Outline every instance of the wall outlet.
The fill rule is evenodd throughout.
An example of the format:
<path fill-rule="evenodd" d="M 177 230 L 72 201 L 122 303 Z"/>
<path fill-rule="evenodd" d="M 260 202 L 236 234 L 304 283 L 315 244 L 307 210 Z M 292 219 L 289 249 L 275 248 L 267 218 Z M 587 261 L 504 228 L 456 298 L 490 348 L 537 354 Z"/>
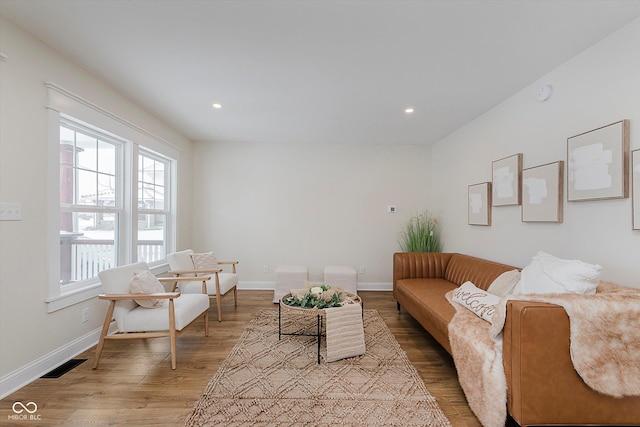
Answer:
<path fill-rule="evenodd" d="M 359 269 L 359 274 L 365 274 L 365 266 L 360 266 Z"/>
<path fill-rule="evenodd" d="M 82 311 L 82 322 L 85 323 L 89 321 L 89 308 L 84 308 Z"/>
<path fill-rule="evenodd" d="M 269 265 L 264 265 L 263 268 L 263 272 L 265 273 L 269 273 Z"/>

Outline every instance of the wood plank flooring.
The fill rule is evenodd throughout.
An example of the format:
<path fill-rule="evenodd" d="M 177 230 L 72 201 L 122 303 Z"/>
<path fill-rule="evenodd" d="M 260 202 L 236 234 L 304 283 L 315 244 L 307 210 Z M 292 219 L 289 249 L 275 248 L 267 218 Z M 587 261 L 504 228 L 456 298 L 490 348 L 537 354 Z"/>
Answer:
<path fill-rule="evenodd" d="M 238 307 L 233 307 L 233 297 L 226 297 L 222 303 L 223 321 L 218 323 L 214 306 L 210 310 L 210 336 L 205 339 L 203 323 L 193 325 L 178 339 L 177 370 L 170 370 L 169 338 L 107 342 L 97 370 L 92 370 L 95 348 L 78 356 L 89 360 L 57 379 L 39 379 L 0 401 L 0 425 L 78 426 L 89 425 L 114 426 L 132 425 L 180 426 L 220 364 L 227 356 L 248 323 L 258 309 L 278 307 L 271 302 L 273 291 L 257 291 L 239 290 L 238 295 Z M 360 295 L 367 309 L 377 309 L 454 427 L 480 427 L 479 423 L 468 406 L 458 382 L 452 358 L 405 310 L 398 314 L 391 292 L 371 292 L 361 291 Z M 34 423 L 9 420 L 14 402 L 36 402 L 40 419 Z"/>

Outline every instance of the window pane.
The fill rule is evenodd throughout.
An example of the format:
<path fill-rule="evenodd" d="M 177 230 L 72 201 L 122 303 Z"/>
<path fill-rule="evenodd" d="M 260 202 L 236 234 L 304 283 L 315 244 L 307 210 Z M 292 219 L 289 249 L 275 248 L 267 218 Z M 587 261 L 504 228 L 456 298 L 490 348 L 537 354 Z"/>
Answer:
<path fill-rule="evenodd" d="M 105 174 L 114 175 L 116 174 L 116 146 L 110 143 L 102 141 L 98 141 L 98 171 Z"/>
<path fill-rule="evenodd" d="M 77 170 L 76 197 L 75 204 L 82 205 L 97 205 L 97 173 L 83 170 Z"/>
<path fill-rule="evenodd" d="M 97 146 L 97 141 L 94 137 L 90 137 L 79 132 L 76 132 L 76 145 L 77 167 L 94 171 L 97 170 L 97 159 L 98 155 Z"/>
<path fill-rule="evenodd" d="M 111 175 L 101 174 L 97 174 L 98 184 L 98 190 L 97 205 L 101 206 L 116 207 L 116 180 L 115 176 Z"/>
<path fill-rule="evenodd" d="M 60 258 L 61 284 L 68 284 L 78 281 L 97 277 L 98 272 L 117 266 L 116 248 L 117 222 L 118 215 L 112 213 L 90 212 L 63 212 L 61 218 L 60 245 Z"/>
<path fill-rule="evenodd" d="M 166 258 L 166 247 L 165 243 L 166 231 L 166 215 L 162 214 L 144 214 L 138 216 L 138 260 L 149 263 Z"/>
<path fill-rule="evenodd" d="M 141 154 L 139 157 L 138 196 L 138 205 L 140 209 L 166 210 L 165 193 L 165 172 L 166 166 L 164 162 Z"/>

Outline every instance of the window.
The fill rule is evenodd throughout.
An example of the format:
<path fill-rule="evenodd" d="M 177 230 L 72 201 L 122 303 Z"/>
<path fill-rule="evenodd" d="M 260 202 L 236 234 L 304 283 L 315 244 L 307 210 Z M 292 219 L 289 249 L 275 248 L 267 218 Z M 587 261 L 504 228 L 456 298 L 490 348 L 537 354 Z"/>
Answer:
<path fill-rule="evenodd" d="M 98 272 L 118 265 L 118 260 L 121 231 L 120 226 L 123 213 L 123 170 L 122 165 L 124 141 L 120 141 L 101 133 L 61 119 L 60 132 L 60 282 L 62 286 L 97 277 Z"/>
<path fill-rule="evenodd" d="M 169 161 L 142 149 L 138 157 L 138 193 L 137 197 L 138 207 L 137 241 L 138 259 L 151 263 L 166 258 L 166 237 L 169 212 L 168 207 L 169 203 L 168 180 Z"/>
<path fill-rule="evenodd" d="M 49 209 L 47 231 L 49 277 L 47 305 L 49 313 L 95 297 L 101 292 L 98 274 L 102 270 L 143 260 L 156 272 L 166 271 L 166 254 L 175 249 L 175 236 L 177 172 L 180 150 L 169 142 L 67 90 L 47 81 L 48 97 L 47 113 L 49 141 L 47 193 Z"/>

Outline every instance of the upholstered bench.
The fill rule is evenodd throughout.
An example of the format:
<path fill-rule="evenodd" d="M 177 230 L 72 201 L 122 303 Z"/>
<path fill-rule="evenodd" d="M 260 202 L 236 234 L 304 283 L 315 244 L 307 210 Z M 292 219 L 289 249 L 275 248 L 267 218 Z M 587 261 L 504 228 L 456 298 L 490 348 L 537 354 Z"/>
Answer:
<path fill-rule="evenodd" d="M 282 297 L 288 293 L 293 289 L 298 289 L 303 288 L 308 279 L 308 267 L 306 266 L 282 265 L 284 266 L 278 266 L 275 271 L 275 285 L 273 301 L 274 303 L 278 303 Z"/>
<path fill-rule="evenodd" d="M 330 286 L 343 288 L 342 289 L 346 292 L 357 294 L 357 274 L 356 269 L 351 266 L 327 265 L 324 270 L 324 283 Z"/>

